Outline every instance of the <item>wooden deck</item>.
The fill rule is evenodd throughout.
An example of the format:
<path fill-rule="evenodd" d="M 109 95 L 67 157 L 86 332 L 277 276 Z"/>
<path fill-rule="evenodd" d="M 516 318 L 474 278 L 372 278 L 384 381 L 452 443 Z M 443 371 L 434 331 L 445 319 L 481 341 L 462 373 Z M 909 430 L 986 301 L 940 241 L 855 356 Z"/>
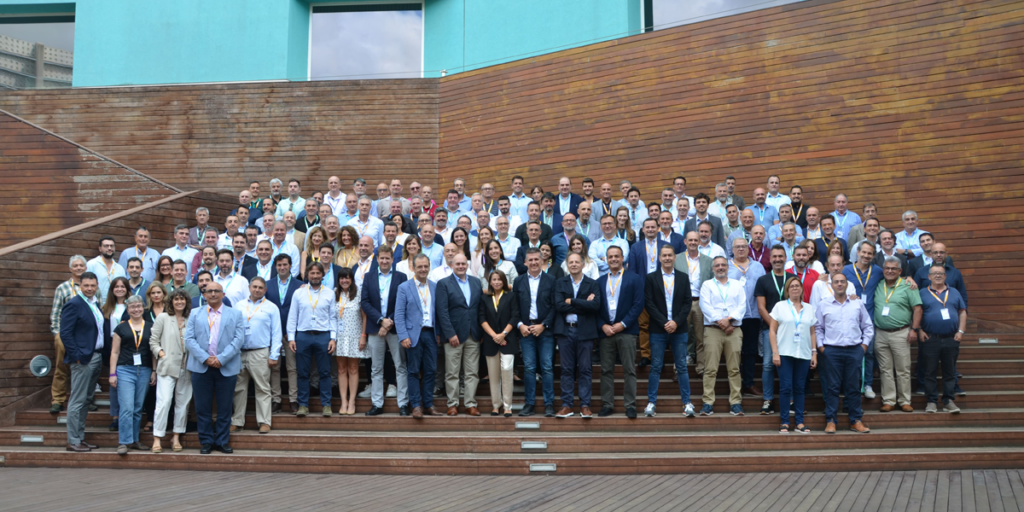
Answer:
<path fill-rule="evenodd" d="M 278 510 L 286 508 L 352 510 L 532 510 L 666 510 L 697 509 L 711 511 L 915 511 L 1024 511 L 1024 472 L 1015 470 L 978 470 L 952 471 L 705 474 L 701 475 L 494 477 L 366 476 L 194 472 L 49 469 L 0 469 L 2 487 L 21 491 L 4 493 L 4 511 L 149 509 L 208 510 L 223 507 L 234 510 Z"/>

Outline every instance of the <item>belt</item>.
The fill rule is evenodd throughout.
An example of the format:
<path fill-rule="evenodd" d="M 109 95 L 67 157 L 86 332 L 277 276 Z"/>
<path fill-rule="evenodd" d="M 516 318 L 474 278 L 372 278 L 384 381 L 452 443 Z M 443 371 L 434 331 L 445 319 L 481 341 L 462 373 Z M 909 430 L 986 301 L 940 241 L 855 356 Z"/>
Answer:
<path fill-rule="evenodd" d="M 526 322 L 526 325 L 535 325 L 542 324 L 542 322 L 538 319 L 531 319 Z"/>
<path fill-rule="evenodd" d="M 258 348 L 245 348 L 241 349 L 242 352 L 246 352 L 258 350 L 269 350 L 269 347 L 262 347 Z"/>
<path fill-rule="evenodd" d="M 305 334 L 312 335 L 321 335 L 326 334 L 329 332 L 327 331 L 320 331 L 310 330 L 308 331 L 298 331 Z"/>
<path fill-rule="evenodd" d="M 566 325 L 570 327 L 574 327 L 578 326 L 578 322 L 566 322 Z"/>
<path fill-rule="evenodd" d="M 876 329 L 884 332 L 893 333 L 909 328 L 909 324 L 901 327 L 893 329 L 887 329 L 879 327 L 876 326 Z"/>
<path fill-rule="evenodd" d="M 695 301 L 699 301 L 700 299 L 700 297 L 698 296 L 692 297 L 692 300 Z"/>

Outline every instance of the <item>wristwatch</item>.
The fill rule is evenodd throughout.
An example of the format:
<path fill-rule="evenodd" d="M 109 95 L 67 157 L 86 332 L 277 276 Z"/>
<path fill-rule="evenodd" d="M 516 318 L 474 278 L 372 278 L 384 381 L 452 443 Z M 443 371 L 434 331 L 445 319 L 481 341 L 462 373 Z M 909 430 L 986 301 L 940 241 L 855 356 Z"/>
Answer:
<path fill-rule="evenodd" d="M 961 330 L 956 331 L 961 334 L 965 334 L 965 331 Z"/>

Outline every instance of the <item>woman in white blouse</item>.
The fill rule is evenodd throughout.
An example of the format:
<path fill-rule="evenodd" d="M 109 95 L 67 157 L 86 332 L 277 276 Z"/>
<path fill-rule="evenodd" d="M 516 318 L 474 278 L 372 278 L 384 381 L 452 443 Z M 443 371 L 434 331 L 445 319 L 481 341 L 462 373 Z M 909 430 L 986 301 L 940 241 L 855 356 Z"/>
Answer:
<path fill-rule="evenodd" d="M 792 399 L 796 423 L 795 432 L 808 434 L 811 430 L 803 424 L 806 379 L 809 369 L 817 367 L 817 361 L 815 348 L 816 342 L 813 326 L 816 322 L 814 307 L 803 301 L 803 285 L 795 276 L 788 279 L 785 284 L 785 289 L 788 300 L 778 302 L 770 313 L 771 318 L 769 336 L 772 351 L 773 363 L 778 369 L 780 384 L 779 408 L 781 421 L 780 432 L 785 434 L 790 431 L 788 403 Z"/>
<path fill-rule="evenodd" d="M 489 290 L 489 278 L 492 271 L 496 269 L 502 271 L 506 276 L 509 283 L 513 282 L 518 275 L 517 271 L 513 262 L 504 259 L 503 250 L 500 243 L 496 240 L 492 239 L 487 243 L 485 251 L 487 259 L 485 263 L 478 272 L 477 276 L 481 281 L 484 291 Z"/>
<path fill-rule="evenodd" d="M 395 265 L 395 271 L 404 273 L 408 279 L 414 279 L 414 271 L 412 267 L 412 259 L 421 252 L 422 246 L 418 238 L 414 236 L 409 236 L 403 244 L 402 260 Z"/>
<path fill-rule="evenodd" d="M 589 246 L 587 239 L 579 233 L 571 237 L 569 243 L 569 249 L 567 254 L 576 253 L 581 255 L 584 264 L 582 272 L 586 277 L 596 280 L 600 277 L 599 270 L 595 262 L 589 258 L 588 254 Z M 569 273 L 568 268 L 564 260 L 560 265 L 565 274 Z"/>
<path fill-rule="evenodd" d="M 815 242 L 809 239 L 797 244 L 797 247 L 803 247 L 807 248 L 809 257 L 808 263 L 808 267 L 821 275 L 825 274 L 825 268 L 819 260 L 817 256 L 817 251 Z M 787 251 L 787 258 L 788 260 L 784 268 L 787 271 L 791 270 L 795 265 L 792 259 L 792 253 Z"/>
<path fill-rule="evenodd" d="M 483 268 L 487 261 L 487 256 L 484 249 L 489 245 L 489 242 L 495 238 L 495 233 L 489 226 L 483 226 L 478 230 L 477 239 L 478 242 L 476 248 L 472 252 L 472 257 L 469 262 L 471 274 L 479 276 Z"/>

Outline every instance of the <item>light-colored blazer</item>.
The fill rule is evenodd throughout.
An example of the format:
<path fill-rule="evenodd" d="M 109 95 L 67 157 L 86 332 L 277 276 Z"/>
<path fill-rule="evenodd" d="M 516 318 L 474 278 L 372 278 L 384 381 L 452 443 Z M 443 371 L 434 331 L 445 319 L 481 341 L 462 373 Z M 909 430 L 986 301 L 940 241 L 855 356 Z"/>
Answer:
<path fill-rule="evenodd" d="M 181 345 L 181 334 L 175 317 L 164 312 L 158 316 L 151 329 L 150 348 L 155 358 L 162 349 L 166 355 L 157 361 L 157 376 L 178 378 L 185 358 L 188 351 Z"/>
<path fill-rule="evenodd" d="M 418 344 L 423 325 L 423 317 L 422 300 L 417 289 L 417 283 L 416 279 L 411 279 L 398 286 L 394 319 L 399 340 L 409 339 L 414 347 Z M 428 280 L 427 285 L 430 292 L 430 318 L 437 333 L 437 319 L 435 314 L 436 290 L 436 283 Z"/>
<path fill-rule="evenodd" d="M 220 372 L 223 376 L 228 377 L 236 375 L 240 372 L 241 364 L 240 350 L 244 341 L 244 319 L 241 312 L 222 304 L 217 356 L 221 364 Z M 210 337 L 208 307 L 202 307 L 192 311 L 188 321 L 185 336 L 185 341 L 188 352 L 187 365 L 188 370 L 197 373 L 205 373 L 208 367 L 205 362 L 209 357 L 208 353 Z"/>

